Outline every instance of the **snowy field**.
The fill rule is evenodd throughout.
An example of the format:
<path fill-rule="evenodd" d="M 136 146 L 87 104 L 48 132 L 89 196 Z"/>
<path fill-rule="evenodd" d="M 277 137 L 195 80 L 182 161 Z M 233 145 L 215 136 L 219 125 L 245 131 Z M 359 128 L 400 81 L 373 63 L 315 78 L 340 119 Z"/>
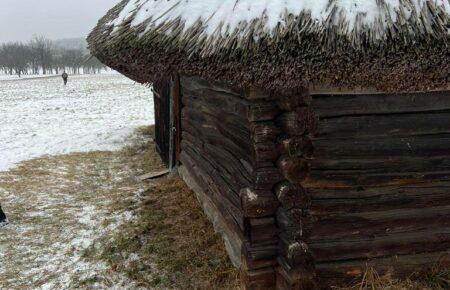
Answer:
<path fill-rule="evenodd" d="M 128 79 L 118 74 L 109 74 L 105 75 L 93 75 L 71 76 L 66 88 L 62 83 L 61 78 L 57 77 L 22 80 L 18 81 L 4 80 L 0 82 L 0 171 L 8 170 L 18 162 L 45 155 L 51 155 L 75 152 L 86 152 L 96 150 L 113 150 L 121 148 L 135 128 L 145 125 L 153 124 L 153 106 L 151 90 Z"/>
<path fill-rule="evenodd" d="M 10 221 L 8 225 L 0 228 L 0 289 L 139 289 L 130 280 L 102 260 L 88 259 L 87 254 L 102 239 L 108 238 L 120 229 L 121 225 L 132 222 L 142 193 L 148 189 L 148 185 L 136 181 L 135 176 L 145 173 L 144 168 L 159 169 L 160 164 L 153 147 L 147 144 L 152 140 L 142 133 L 142 126 L 153 124 L 153 106 L 151 90 L 133 82 L 118 74 L 72 76 L 66 88 L 59 77 L 8 81 L 0 81 L 0 202 Z M 148 261 L 147 269 L 153 269 L 152 262 Z M 137 257 L 129 256 L 130 263 Z"/>

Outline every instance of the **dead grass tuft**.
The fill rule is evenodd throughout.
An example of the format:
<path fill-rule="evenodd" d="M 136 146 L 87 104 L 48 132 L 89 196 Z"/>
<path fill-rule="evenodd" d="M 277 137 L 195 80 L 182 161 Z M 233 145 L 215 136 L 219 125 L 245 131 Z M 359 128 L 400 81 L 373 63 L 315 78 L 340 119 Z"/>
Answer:
<path fill-rule="evenodd" d="M 450 289 L 450 269 L 437 265 L 432 268 L 417 272 L 404 279 L 399 279 L 395 278 L 392 271 L 388 271 L 385 275 L 381 275 L 372 267 L 368 267 L 366 271 L 360 280 L 354 282 L 351 286 L 343 287 L 332 287 L 336 290 L 443 290 Z"/>
<path fill-rule="evenodd" d="M 201 289 L 238 289 L 238 275 L 228 258 L 223 242 L 219 235 L 215 233 L 211 224 L 204 214 L 195 196 L 180 178 L 175 177 L 161 179 L 149 184 L 150 188 L 142 194 L 142 200 L 135 212 L 136 219 L 125 225 L 112 236 L 102 238 L 100 244 L 89 248 L 85 253 L 85 257 L 91 259 L 101 259 L 107 262 L 113 270 L 125 274 L 136 286 L 146 288 Z M 149 155 L 148 146 L 155 146 L 151 143 L 127 148 L 123 151 L 131 158 L 140 157 L 135 165 L 145 169 L 148 164 L 155 164 L 159 159 L 152 148 Z M 147 128 L 142 134 L 153 134 L 152 128 Z M 120 200 L 117 200 L 117 206 L 122 207 Z M 149 168 L 155 171 L 155 165 Z"/>

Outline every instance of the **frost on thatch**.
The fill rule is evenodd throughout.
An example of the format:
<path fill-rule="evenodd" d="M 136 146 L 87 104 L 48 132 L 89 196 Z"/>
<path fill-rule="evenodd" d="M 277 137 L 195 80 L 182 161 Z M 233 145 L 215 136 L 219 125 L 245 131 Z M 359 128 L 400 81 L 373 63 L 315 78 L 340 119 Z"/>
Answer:
<path fill-rule="evenodd" d="M 235 86 L 253 85 L 267 88 L 284 87 L 296 87 L 320 83 L 350 87 L 361 86 L 377 87 L 383 89 L 402 88 L 406 90 L 428 89 L 448 86 L 449 57 L 448 52 L 450 3 L 446 0 L 262 0 L 170 0 L 124 0 L 107 14 L 89 36 L 90 49 L 107 64 L 143 82 L 151 81 L 175 70 L 187 74 L 201 75 L 211 80 L 225 82 Z"/>

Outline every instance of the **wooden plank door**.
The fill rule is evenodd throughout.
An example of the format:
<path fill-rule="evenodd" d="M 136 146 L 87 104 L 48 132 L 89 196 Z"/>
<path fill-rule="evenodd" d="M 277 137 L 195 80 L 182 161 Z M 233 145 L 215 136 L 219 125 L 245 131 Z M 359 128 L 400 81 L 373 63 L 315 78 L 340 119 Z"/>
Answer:
<path fill-rule="evenodd" d="M 180 90 L 179 80 L 178 77 L 174 77 L 169 82 L 154 84 L 154 97 L 155 119 L 155 140 L 157 149 L 164 163 L 171 169 L 176 166 L 179 159 L 180 146 L 181 140 L 181 113 Z"/>

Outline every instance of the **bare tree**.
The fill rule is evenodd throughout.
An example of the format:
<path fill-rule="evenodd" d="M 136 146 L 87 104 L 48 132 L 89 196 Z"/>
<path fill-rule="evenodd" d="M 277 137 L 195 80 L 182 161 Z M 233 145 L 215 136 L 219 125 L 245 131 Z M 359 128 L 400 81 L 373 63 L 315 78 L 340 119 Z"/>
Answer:
<path fill-rule="evenodd" d="M 67 71 L 73 74 L 88 73 L 97 73 L 106 68 L 100 61 L 88 53 L 86 49 L 82 47 L 75 49 L 70 49 L 55 45 L 53 42 L 43 37 L 36 37 L 27 44 L 19 43 L 7 43 L 0 46 L 0 73 L 8 74 L 12 75 L 15 74 L 19 75 L 31 73 L 32 74 L 58 74 L 62 71 Z"/>
<path fill-rule="evenodd" d="M 42 72 L 44 75 L 52 71 L 53 53 L 54 47 L 51 41 L 43 37 L 35 37 L 30 43 L 31 48 L 33 52 L 36 63 L 40 65 Z"/>

